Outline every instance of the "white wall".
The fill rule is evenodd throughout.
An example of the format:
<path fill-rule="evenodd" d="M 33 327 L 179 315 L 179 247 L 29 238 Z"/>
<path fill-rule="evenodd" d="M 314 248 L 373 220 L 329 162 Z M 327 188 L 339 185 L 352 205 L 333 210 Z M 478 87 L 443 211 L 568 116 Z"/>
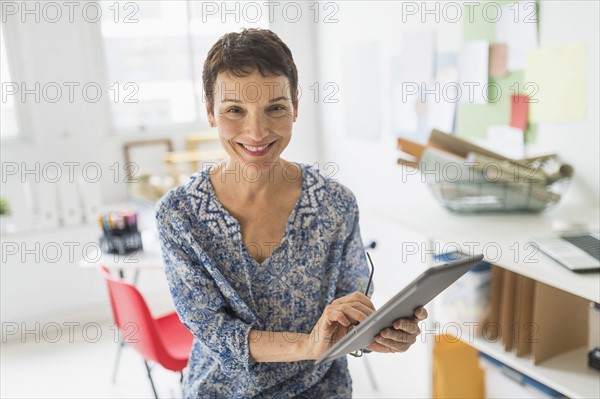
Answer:
<path fill-rule="evenodd" d="M 319 67 L 319 80 L 340 82 L 345 66 L 341 64 L 343 45 L 355 42 L 372 42 L 381 48 L 380 70 L 364 70 L 364 79 L 379 80 L 383 89 L 380 95 L 381 112 L 376 115 L 361 115 L 374 126 L 381 126 L 379 140 L 364 140 L 348 137 L 346 133 L 346 119 L 343 107 L 343 86 L 340 104 L 320 104 L 323 151 L 323 160 L 336 162 L 339 166 L 339 178 L 350 186 L 357 196 L 363 212 L 383 206 L 397 205 L 398 212 L 411 212 L 402 208 L 403 198 L 430 195 L 418 176 L 408 177 L 408 184 L 402 184 L 402 169 L 396 165 L 397 153 L 395 140 L 391 137 L 389 120 L 391 109 L 389 101 L 390 58 L 402 52 L 402 32 L 427 28 L 436 29 L 438 52 L 458 51 L 462 42 L 462 18 L 457 24 L 442 20 L 436 24 L 433 16 L 426 17 L 426 23 L 421 24 L 418 17 L 407 18 L 407 23 L 402 22 L 402 2 L 340 2 L 339 22 L 334 24 L 318 24 L 317 36 Z M 599 6 L 597 2 L 579 1 L 542 1 L 539 21 L 540 46 L 548 47 L 571 43 L 586 42 L 588 54 L 588 66 L 587 117 L 579 123 L 543 124 L 538 125 L 538 144 L 554 151 L 576 167 L 576 176 L 563 202 L 597 204 L 599 200 L 599 132 L 598 111 L 599 30 L 597 20 Z M 361 56 L 356 54 L 356 63 L 361 64 Z M 365 97 L 364 102 L 372 101 Z"/>

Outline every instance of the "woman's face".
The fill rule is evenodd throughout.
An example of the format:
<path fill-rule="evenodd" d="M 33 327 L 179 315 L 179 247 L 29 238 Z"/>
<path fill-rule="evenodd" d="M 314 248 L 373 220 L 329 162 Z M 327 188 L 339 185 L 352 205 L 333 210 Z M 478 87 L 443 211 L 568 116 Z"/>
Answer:
<path fill-rule="evenodd" d="M 207 109 L 209 121 L 218 128 L 219 137 L 222 145 L 233 161 L 245 164 L 253 163 L 262 169 L 268 167 L 272 163 L 280 161 L 280 155 L 289 143 L 291 136 L 293 123 L 297 115 L 297 109 L 293 105 L 288 77 L 271 75 L 264 78 L 257 70 L 252 73 L 245 77 L 240 77 L 224 72 L 218 75 L 215 83 L 214 110 Z"/>

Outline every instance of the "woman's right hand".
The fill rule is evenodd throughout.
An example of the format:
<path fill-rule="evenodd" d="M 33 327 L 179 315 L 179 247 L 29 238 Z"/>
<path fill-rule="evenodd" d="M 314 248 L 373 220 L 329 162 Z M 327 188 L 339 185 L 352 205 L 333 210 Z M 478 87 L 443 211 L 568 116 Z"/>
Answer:
<path fill-rule="evenodd" d="M 316 360 L 334 344 L 347 334 L 351 325 L 361 322 L 375 310 L 371 300 L 365 295 L 359 292 L 354 292 L 343 297 L 338 298 L 326 307 L 306 342 L 305 351 L 307 359 Z"/>

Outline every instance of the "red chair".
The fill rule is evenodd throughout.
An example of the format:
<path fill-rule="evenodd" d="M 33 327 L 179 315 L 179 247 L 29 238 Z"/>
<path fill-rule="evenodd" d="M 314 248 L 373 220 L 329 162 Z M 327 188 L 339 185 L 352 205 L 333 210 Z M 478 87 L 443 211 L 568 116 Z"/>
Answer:
<path fill-rule="evenodd" d="M 182 371 L 187 365 L 193 339 L 193 335 L 181 322 L 175 312 L 156 319 L 153 318 L 143 297 L 136 287 L 119 278 L 112 277 L 108 268 L 102 266 L 100 269 L 107 282 L 110 300 L 115 323 L 119 330 L 121 337 L 121 342 L 113 376 L 114 381 L 120 350 L 123 344 L 133 347 L 143 357 L 147 372 L 155 397 L 158 398 L 148 362 L 156 363 L 169 370 L 182 373 Z"/>

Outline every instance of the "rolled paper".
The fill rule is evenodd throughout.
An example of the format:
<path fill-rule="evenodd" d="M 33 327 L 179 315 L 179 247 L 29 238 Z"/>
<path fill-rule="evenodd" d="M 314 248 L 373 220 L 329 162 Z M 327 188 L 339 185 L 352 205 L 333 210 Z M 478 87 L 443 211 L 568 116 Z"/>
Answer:
<path fill-rule="evenodd" d="M 486 180 L 492 183 L 496 182 L 500 184 L 506 185 L 506 189 L 513 193 L 521 193 L 524 195 L 529 195 L 533 199 L 544 201 L 558 202 L 561 197 L 560 195 L 551 191 L 547 187 L 548 183 L 548 179 L 545 173 L 539 168 L 532 168 L 515 162 L 496 159 L 472 152 L 467 155 L 467 161 L 474 169 L 482 172 Z"/>
<path fill-rule="evenodd" d="M 530 183 L 545 186 L 547 182 L 546 174 L 539 168 L 533 168 L 519 163 L 506 160 L 499 160 L 474 152 L 470 152 L 467 157 L 468 162 L 474 169 L 482 171 L 487 178 L 496 181 L 510 183 Z"/>
<path fill-rule="evenodd" d="M 427 180 L 432 183 L 432 178 L 437 182 L 445 182 L 449 183 L 462 182 L 479 182 L 483 180 L 483 175 L 478 171 L 474 171 L 469 164 L 464 158 L 442 150 L 430 147 L 427 147 L 421 156 L 419 169 Z"/>
<path fill-rule="evenodd" d="M 560 165 L 560 166 L 557 170 L 552 173 L 548 174 L 547 177 L 548 184 L 551 184 L 556 182 L 564 178 L 572 177 L 574 173 L 574 168 L 570 164 L 564 163 Z"/>

